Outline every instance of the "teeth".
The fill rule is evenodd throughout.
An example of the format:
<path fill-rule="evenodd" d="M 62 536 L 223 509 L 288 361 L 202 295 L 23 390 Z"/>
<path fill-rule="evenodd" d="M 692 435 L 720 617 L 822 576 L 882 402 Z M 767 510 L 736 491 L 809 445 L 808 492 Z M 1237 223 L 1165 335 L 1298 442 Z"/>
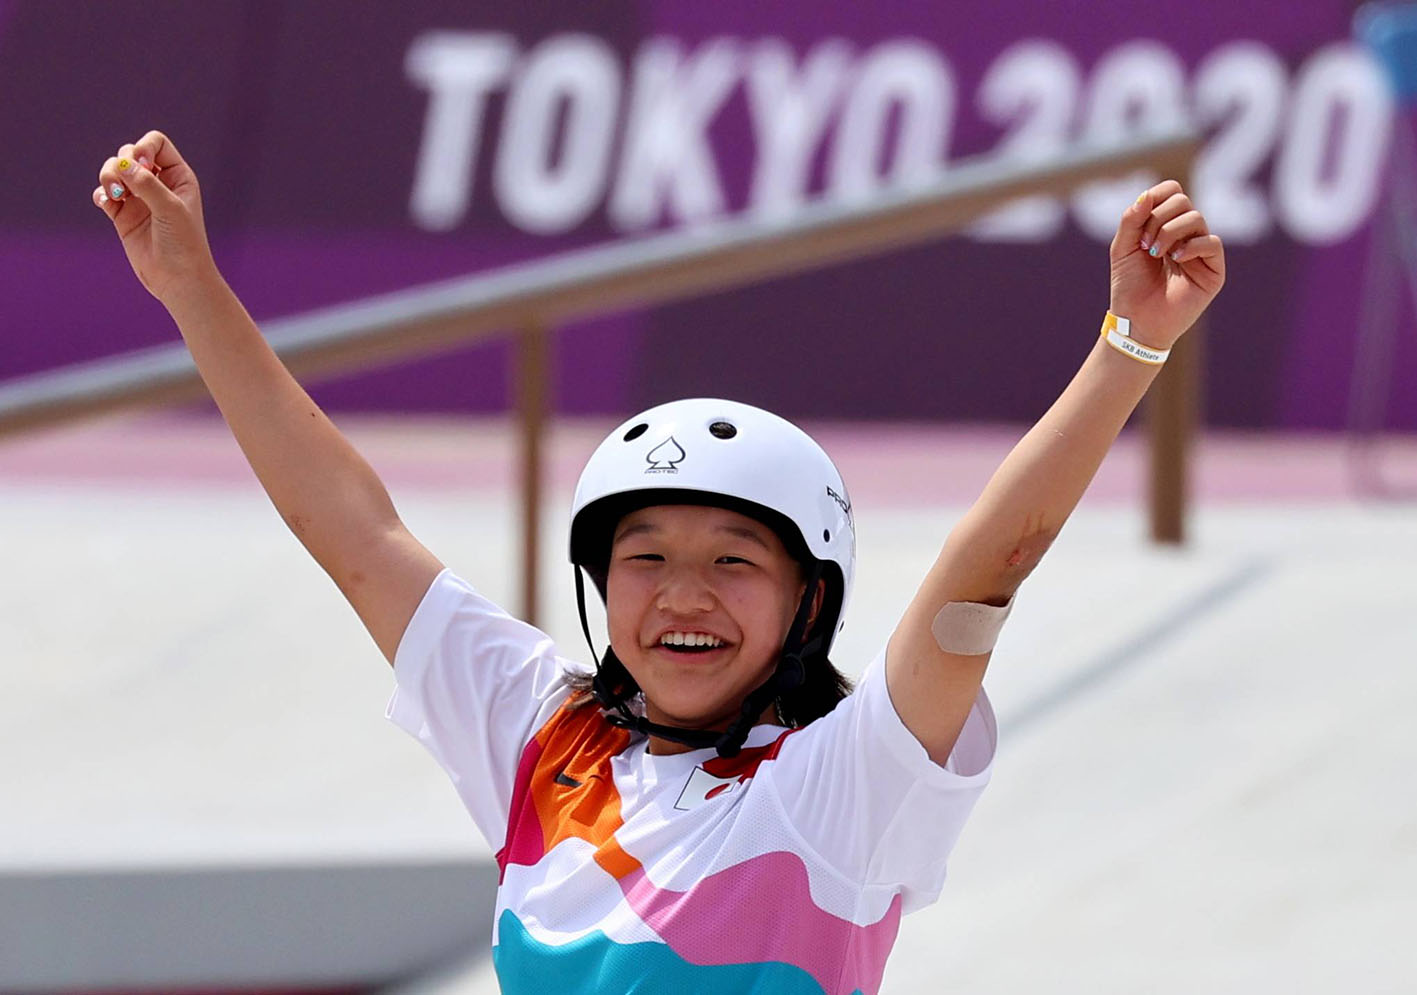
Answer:
<path fill-rule="evenodd" d="M 723 641 L 717 637 L 704 633 L 671 632 L 664 634 L 661 638 L 661 645 L 697 647 L 717 647 L 723 645 Z"/>

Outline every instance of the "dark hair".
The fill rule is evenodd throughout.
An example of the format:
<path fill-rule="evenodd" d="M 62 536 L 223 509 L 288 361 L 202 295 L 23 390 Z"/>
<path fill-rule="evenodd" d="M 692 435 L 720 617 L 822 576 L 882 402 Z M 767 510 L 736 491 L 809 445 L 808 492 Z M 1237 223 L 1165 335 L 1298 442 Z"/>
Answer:
<path fill-rule="evenodd" d="M 807 664 L 805 681 L 799 687 L 782 693 L 779 697 L 779 712 L 782 723 L 790 727 L 801 727 L 831 712 L 853 689 L 852 681 L 838 670 L 823 654 L 816 660 Z"/>

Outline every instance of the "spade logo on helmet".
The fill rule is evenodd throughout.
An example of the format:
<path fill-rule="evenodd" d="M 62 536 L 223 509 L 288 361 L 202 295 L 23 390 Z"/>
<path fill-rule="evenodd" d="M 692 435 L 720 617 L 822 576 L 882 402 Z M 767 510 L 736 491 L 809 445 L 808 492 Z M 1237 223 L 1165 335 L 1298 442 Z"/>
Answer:
<path fill-rule="evenodd" d="M 650 464 L 645 473 L 678 473 L 677 465 L 684 460 L 686 453 L 671 435 L 669 438 L 648 452 L 646 459 Z"/>

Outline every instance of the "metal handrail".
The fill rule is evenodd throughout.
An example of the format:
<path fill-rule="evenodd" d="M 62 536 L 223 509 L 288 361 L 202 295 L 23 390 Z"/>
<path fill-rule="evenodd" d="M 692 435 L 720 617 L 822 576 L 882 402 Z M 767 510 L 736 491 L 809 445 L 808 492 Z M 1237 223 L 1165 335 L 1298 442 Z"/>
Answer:
<path fill-rule="evenodd" d="M 525 432 L 523 451 L 524 613 L 535 616 L 540 436 L 546 413 L 547 331 L 558 323 L 730 289 L 855 258 L 906 248 L 949 234 L 1018 197 L 1041 194 L 1062 195 L 1091 182 L 1147 168 L 1186 181 L 1201 140 L 1189 132 L 1122 145 L 1074 148 L 1043 164 L 980 158 L 961 161 L 926 186 L 881 194 L 864 203 L 814 202 L 781 221 L 744 217 L 567 252 L 489 272 L 421 286 L 262 323 L 268 341 L 293 373 L 307 382 L 387 365 L 501 334 L 515 334 L 528 354 L 519 365 L 518 403 Z M 185 402 L 204 396 L 202 382 L 185 347 L 173 344 L 39 373 L 0 384 L 0 438 L 128 408 Z M 1158 541 L 1179 542 L 1183 536 L 1186 438 L 1197 388 L 1195 362 L 1175 356 L 1153 390 L 1152 534 Z M 1182 340 L 1184 353 L 1192 351 L 1197 334 Z"/>

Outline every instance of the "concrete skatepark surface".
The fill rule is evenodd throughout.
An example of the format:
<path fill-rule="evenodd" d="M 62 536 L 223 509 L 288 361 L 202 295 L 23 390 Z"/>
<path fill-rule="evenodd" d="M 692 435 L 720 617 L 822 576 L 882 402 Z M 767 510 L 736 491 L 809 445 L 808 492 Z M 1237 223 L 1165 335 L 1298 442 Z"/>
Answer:
<path fill-rule="evenodd" d="M 986 682 L 1001 721 L 994 779 L 956 850 L 942 901 L 904 921 L 883 992 L 1409 992 L 1417 988 L 1410 924 L 1417 921 L 1417 733 L 1409 716 L 1417 700 L 1417 504 L 1360 502 L 1348 494 L 1340 447 L 1330 440 L 1209 437 L 1199 453 L 1192 541 L 1180 551 L 1145 544 L 1139 442 L 1124 438 L 1071 524 L 1023 590 Z M 218 422 L 167 416 L 113 421 L 0 445 L 0 687 L 0 750 L 0 878 L 52 874 L 486 863 L 491 858 L 434 762 L 381 716 L 392 676 L 350 610 L 272 512 Z M 841 464 L 856 503 L 861 567 L 836 662 L 855 673 L 877 652 L 947 532 L 1019 431 L 809 425 Z M 515 610 L 514 438 L 503 420 L 461 423 L 349 419 L 347 430 L 385 478 L 411 529 L 458 572 Z M 543 625 L 574 655 L 584 655 L 564 553 L 564 509 L 579 465 L 608 423 L 560 424 L 552 440 L 544 548 Z M 387 990 L 455 995 L 496 992 L 483 937 Z M 485 885 L 466 901 L 490 902 Z M 1416 467 L 1410 443 L 1397 456 Z"/>

